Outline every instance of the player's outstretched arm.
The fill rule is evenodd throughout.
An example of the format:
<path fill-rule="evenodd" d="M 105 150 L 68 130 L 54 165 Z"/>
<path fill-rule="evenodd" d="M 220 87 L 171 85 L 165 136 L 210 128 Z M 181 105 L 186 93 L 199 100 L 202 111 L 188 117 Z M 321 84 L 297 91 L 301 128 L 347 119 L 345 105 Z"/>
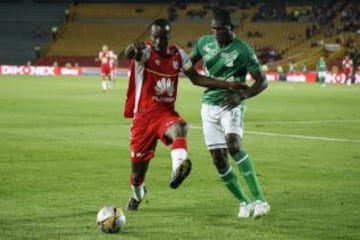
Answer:
<path fill-rule="evenodd" d="M 217 80 L 213 78 L 201 75 L 192 67 L 188 70 L 183 72 L 191 81 L 194 85 L 210 88 L 220 88 L 234 90 L 244 89 L 248 87 L 244 84 L 240 82 L 229 82 L 225 81 Z"/>

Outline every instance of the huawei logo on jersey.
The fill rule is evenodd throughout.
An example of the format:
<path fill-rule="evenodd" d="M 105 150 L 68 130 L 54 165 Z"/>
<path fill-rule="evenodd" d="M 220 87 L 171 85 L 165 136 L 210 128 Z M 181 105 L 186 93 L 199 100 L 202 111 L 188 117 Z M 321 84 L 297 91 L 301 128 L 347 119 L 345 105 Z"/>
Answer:
<path fill-rule="evenodd" d="M 153 96 L 153 100 L 160 102 L 169 103 L 174 102 L 175 98 L 173 97 L 174 91 L 174 85 L 170 78 L 162 78 L 156 82 L 155 88 L 156 96 Z"/>
<path fill-rule="evenodd" d="M 165 95 L 172 96 L 174 92 L 174 86 L 172 80 L 168 78 L 161 78 L 161 79 L 157 81 L 155 88 L 156 94 L 159 95 Z"/>

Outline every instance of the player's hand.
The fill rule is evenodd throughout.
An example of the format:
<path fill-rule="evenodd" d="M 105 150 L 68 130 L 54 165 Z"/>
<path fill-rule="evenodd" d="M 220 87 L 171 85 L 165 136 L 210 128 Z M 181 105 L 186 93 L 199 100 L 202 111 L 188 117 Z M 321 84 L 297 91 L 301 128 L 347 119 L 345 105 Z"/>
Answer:
<path fill-rule="evenodd" d="M 142 50 L 146 48 L 146 46 L 144 42 L 135 42 L 132 44 L 134 51 L 134 56 L 135 60 L 140 61 L 142 56 Z"/>
<path fill-rule="evenodd" d="M 135 51 L 141 51 L 146 48 L 146 46 L 144 42 L 134 42 L 133 45 Z"/>
<path fill-rule="evenodd" d="M 223 107 L 227 110 L 229 110 L 233 108 L 238 106 L 246 98 L 243 92 L 239 91 L 233 93 L 231 93 L 227 95 L 221 105 Z"/>

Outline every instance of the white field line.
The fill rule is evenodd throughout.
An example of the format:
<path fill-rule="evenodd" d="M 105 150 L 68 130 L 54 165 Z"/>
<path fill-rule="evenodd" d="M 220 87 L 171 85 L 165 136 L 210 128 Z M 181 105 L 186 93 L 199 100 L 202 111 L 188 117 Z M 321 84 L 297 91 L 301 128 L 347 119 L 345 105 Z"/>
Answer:
<path fill-rule="evenodd" d="M 266 132 L 250 131 L 246 131 L 247 134 L 258 135 L 274 137 L 294 138 L 296 139 L 315 140 L 325 141 L 336 142 L 347 142 L 360 143 L 360 139 L 356 139 L 336 138 L 320 137 L 314 136 L 300 135 L 292 134 L 288 134 L 274 133 Z M 194 129 L 201 129 L 203 128 L 199 126 L 195 126 L 191 125 L 190 127 Z"/>
<path fill-rule="evenodd" d="M 298 121 L 276 121 L 258 122 L 247 122 L 247 124 L 314 124 L 333 123 L 353 123 L 360 122 L 360 119 L 341 119 L 337 120 L 316 120 Z"/>

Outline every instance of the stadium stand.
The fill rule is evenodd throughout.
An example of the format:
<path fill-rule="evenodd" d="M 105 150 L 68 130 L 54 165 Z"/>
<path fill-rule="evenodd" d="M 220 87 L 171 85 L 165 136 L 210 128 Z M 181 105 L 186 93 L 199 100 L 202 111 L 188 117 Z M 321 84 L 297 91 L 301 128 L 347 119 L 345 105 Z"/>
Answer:
<path fill-rule="evenodd" d="M 41 48 L 52 38 L 51 33 L 51 28 L 59 24 L 64 21 L 64 9 L 66 4 L 62 3 L 48 4 L 43 4 L 30 2 L 12 1 L 13 2 L 0 3 L 0 55 L 0 63 L 5 64 L 24 64 L 36 58 L 36 52 L 34 48 L 37 46 Z"/>
<path fill-rule="evenodd" d="M 161 1 L 116 1 L 80 0 L 76 1 L 64 0 L 54 0 L 57 4 L 45 4 L 32 2 L 49 2 L 49 0 L 15 0 L 14 3 L 0 4 L 0 21 L 7 24 L 1 24 L 0 29 L 6 37 L 0 37 L 1 51 L 0 59 L 2 63 L 24 63 L 36 57 L 35 65 L 70 64 L 77 64 L 85 66 L 98 66 L 98 62 L 94 60 L 102 45 L 106 44 L 117 53 L 121 53 L 127 44 L 135 40 L 147 40 L 149 35 L 148 26 L 156 18 L 168 18 L 172 23 L 173 30 L 172 34 L 174 42 L 189 52 L 191 48 L 200 35 L 211 33 L 210 25 L 211 9 L 214 5 L 206 1 L 185 1 L 174 1 L 166 5 Z M 312 1 L 277 1 L 273 4 L 266 4 L 266 1 L 244 0 L 239 4 L 235 1 L 224 1 L 231 12 L 235 21 L 237 35 L 254 47 L 260 57 L 261 62 L 273 70 L 280 66 L 286 71 L 290 61 L 299 66 L 305 63 L 309 69 L 315 69 L 316 62 L 320 56 L 324 56 L 330 62 L 338 63 L 346 52 L 358 56 L 359 37 L 356 31 L 359 27 L 359 4 L 342 1 L 329 0 L 316 2 Z M 335 52 L 329 52 L 325 51 L 327 45 L 338 44 Z M 52 39 L 51 26 L 58 26 L 56 40 Z M 34 46 L 41 46 L 40 57 L 35 56 Z M 13 61 L 7 61 L 3 58 L 11 57 Z M 223 2 L 214 0 L 215 4 Z M 63 10 L 67 10 L 66 18 Z M 16 12 L 16 18 L 12 12 Z M 16 58 L 21 55 L 21 59 Z"/>

